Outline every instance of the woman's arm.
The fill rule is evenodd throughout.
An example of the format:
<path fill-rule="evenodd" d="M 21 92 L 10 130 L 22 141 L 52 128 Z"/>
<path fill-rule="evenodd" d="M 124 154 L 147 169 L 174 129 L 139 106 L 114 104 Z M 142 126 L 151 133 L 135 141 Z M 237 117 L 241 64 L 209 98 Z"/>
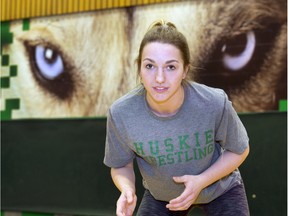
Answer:
<path fill-rule="evenodd" d="M 166 207 L 173 211 L 180 210 L 186 210 L 194 203 L 202 189 L 203 189 L 220 179 L 228 175 L 241 165 L 248 155 L 249 153 L 249 145 L 242 154 L 237 154 L 226 150 L 223 154 L 215 163 L 202 173 L 196 176 L 192 175 L 186 175 L 178 177 L 173 177 L 174 181 L 178 183 L 184 183 L 185 189 L 183 193 L 178 197 L 170 201 L 170 202 Z"/>
<path fill-rule="evenodd" d="M 231 173 L 241 165 L 247 157 L 250 151 L 249 146 L 248 146 L 242 154 L 238 154 L 230 152 L 231 151 L 224 151 L 223 155 L 210 167 L 202 173 L 201 172 L 200 177 L 202 180 L 204 188 L 210 185 L 220 179 L 230 174 Z"/>
<path fill-rule="evenodd" d="M 135 208 L 137 200 L 136 194 L 135 183 L 135 175 L 133 165 L 133 161 L 125 166 L 120 168 L 111 168 L 111 175 L 114 183 L 119 190 L 120 190 L 121 194 L 117 202 L 117 208 L 116 212 L 117 216 L 124 216 L 133 215 Z"/>
<path fill-rule="evenodd" d="M 133 161 L 125 166 L 120 168 L 111 168 L 111 174 L 113 181 L 116 186 L 121 192 L 125 190 L 130 190 L 134 192 L 135 194 L 135 175 L 133 165 Z"/>

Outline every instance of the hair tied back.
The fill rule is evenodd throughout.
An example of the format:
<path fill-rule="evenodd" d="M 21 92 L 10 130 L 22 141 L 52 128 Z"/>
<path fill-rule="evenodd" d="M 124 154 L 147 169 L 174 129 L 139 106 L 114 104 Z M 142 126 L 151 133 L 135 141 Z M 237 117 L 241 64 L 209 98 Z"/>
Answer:
<path fill-rule="evenodd" d="M 154 21 L 150 26 L 149 25 L 148 31 L 156 27 L 159 27 L 168 28 L 168 27 L 177 29 L 175 25 L 173 23 L 163 20 L 165 19 L 162 19 Z"/>

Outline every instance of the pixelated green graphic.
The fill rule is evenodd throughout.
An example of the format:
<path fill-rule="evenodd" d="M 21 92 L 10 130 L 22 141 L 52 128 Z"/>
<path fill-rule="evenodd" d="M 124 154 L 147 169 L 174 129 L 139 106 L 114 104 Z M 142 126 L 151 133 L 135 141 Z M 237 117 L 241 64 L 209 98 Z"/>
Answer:
<path fill-rule="evenodd" d="M 23 22 L 23 28 L 22 26 L 23 31 L 26 31 L 30 29 L 30 19 L 24 19 Z"/>
<path fill-rule="evenodd" d="M 4 21 L 6 22 L 1 22 L 1 56 L 2 54 L 2 47 L 7 44 L 13 43 L 13 35 L 10 31 L 10 22 L 8 21 Z"/>
<path fill-rule="evenodd" d="M 279 111 L 287 111 L 287 100 L 280 100 L 279 103 Z"/>
<path fill-rule="evenodd" d="M 6 96 L 4 90 L 6 89 L 10 89 L 11 87 L 11 78 L 13 77 L 17 77 L 18 73 L 18 66 L 16 65 L 11 64 L 9 54 L 4 54 L 3 51 L 3 47 L 6 45 L 12 44 L 13 42 L 13 34 L 10 30 L 10 22 L 8 21 L 4 21 L 6 22 L 1 22 L 1 83 L 0 81 L 1 87 L 1 97 L 3 97 L 3 104 L 1 104 L 1 120 L 8 120 L 12 119 L 12 111 L 20 108 L 20 99 L 18 98 L 6 98 Z M 23 19 L 23 30 L 29 30 L 30 23 L 29 25 L 29 19 L 25 19 L 24 21 Z M 8 71 L 8 75 L 6 72 L 5 76 L 3 72 L 5 70 Z"/>
<path fill-rule="evenodd" d="M 1 65 L 4 66 L 8 66 L 9 64 L 9 55 L 2 55 L 1 61 Z"/>
<path fill-rule="evenodd" d="M 12 77 L 16 77 L 17 75 L 17 70 L 18 72 L 17 65 L 12 65 L 10 66 L 9 67 L 9 76 L 7 77 L 1 77 L 1 88 L 10 88 L 10 78 Z"/>
<path fill-rule="evenodd" d="M 1 111 L 1 120 L 7 120 L 12 119 L 12 110 L 19 109 L 20 107 L 20 99 L 6 99 L 5 102 L 6 103 L 5 106 L 5 110 Z"/>

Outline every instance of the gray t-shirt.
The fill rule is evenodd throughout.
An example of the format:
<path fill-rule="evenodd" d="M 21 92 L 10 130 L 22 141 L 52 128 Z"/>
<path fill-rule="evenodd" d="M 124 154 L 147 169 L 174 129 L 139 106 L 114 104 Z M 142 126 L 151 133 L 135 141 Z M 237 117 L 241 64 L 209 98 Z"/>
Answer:
<path fill-rule="evenodd" d="M 170 117 L 160 117 L 154 114 L 149 107 L 145 99 L 146 92 L 142 85 L 136 88 L 113 103 L 109 110 L 107 118 L 107 132 L 104 162 L 108 167 L 118 168 L 126 165 L 131 162 L 136 158 L 138 166 L 143 178 L 143 184 L 157 200 L 168 201 L 180 195 L 184 189 L 184 185 L 175 183 L 172 178 L 173 176 L 192 175 L 200 174 L 213 164 L 225 150 L 240 154 L 248 147 L 248 137 L 245 129 L 227 96 L 223 90 L 209 87 L 193 82 L 184 85 L 185 93 L 184 103 L 176 114 Z M 241 176 L 238 169 L 232 173 L 202 190 L 195 203 L 208 203 L 222 194 L 234 186 L 241 183 Z"/>

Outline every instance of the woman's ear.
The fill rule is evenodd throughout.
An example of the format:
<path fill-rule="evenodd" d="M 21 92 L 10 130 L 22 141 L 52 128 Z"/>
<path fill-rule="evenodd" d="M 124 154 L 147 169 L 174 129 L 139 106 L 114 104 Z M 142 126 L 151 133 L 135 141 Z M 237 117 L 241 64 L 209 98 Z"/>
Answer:
<path fill-rule="evenodd" d="M 190 68 L 190 65 L 186 65 L 188 66 L 185 66 L 183 76 L 182 78 L 185 79 L 186 78 Z"/>

